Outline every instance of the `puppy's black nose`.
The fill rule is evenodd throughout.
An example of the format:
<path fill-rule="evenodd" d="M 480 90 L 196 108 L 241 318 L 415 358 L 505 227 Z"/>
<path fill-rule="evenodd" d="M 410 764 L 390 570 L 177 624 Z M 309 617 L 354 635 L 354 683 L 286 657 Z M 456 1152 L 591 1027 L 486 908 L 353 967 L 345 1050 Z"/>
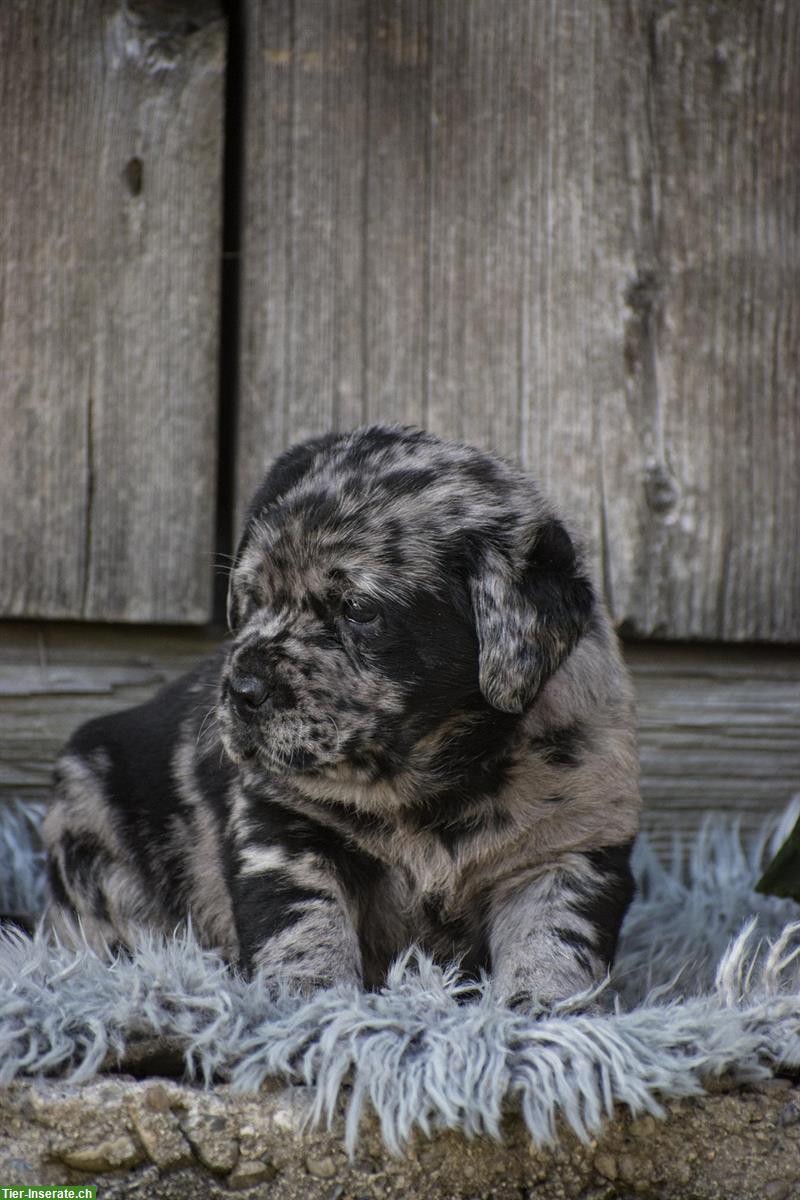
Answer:
<path fill-rule="evenodd" d="M 245 673 L 234 672 L 229 679 L 229 690 L 231 699 L 237 711 L 242 715 L 252 714 L 256 709 L 263 709 L 267 705 L 268 687 L 267 681 L 261 677 Z"/>

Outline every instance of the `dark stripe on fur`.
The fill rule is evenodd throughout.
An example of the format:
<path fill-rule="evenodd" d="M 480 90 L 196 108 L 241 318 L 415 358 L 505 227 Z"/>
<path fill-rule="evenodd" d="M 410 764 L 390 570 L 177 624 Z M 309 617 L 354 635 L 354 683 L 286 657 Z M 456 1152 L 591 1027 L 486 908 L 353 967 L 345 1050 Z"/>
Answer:
<path fill-rule="evenodd" d="M 635 894 L 635 883 L 630 867 L 630 860 L 633 840 L 620 845 L 607 847 L 585 852 L 584 856 L 594 869 L 603 874 L 603 881 L 586 889 L 585 898 L 573 907 L 575 912 L 587 920 L 596 932 L 595 948 L 601 957 L 609 966 L 613 964 L 622 920 Z"/>
<path fill-rule="evenodd" d="M 311 820 L 278 803 L 259 800 L 251 807 L 250 817 L 254 825 L 254 832 L 248 845 L 278 845 L 294 856 L 307 852 L 320 856 L 349 891 L 357 894 L 372 886 L 385 872 L 383 865 L 369 854 L 352 846 L 347 838 L 331 827 Z M 369 824 L 371 818 L 367 817 L 364 822 Z"/>
<path fill-rule="evenodd" d="M 316 890 L 297 885 L 286 871 L 278 870 L 267 870 L 260 874 L 235 881 L 234 888 L 237 895 L 237 920 L 243 933 L 243 946 L 256 947 L 298 921 L 302 914 L 300 907 L 306 902 L 317 899 L 329 899 L 326 895 Z"/>
<path fill-rule="evenodd" d="M 594 951 L 596 947 L 593 941 L 578 931 L 563 927 L 555 927 L 553 931 L 560 941 L 571 948 L 576 958 L 587 973 L 591 973 L 591 962 L 587 951 Z"/>
<path fill-rule="evenodd" d="M 587 742 L 587 734 L 582 724 L 576 722 L 567 726 L 547 730 L 543 733 L 531 739 L 529 745 L 534 752 L 540 754 L 546 763 L 556 766 L 576 767 L 580 765 Z"/>

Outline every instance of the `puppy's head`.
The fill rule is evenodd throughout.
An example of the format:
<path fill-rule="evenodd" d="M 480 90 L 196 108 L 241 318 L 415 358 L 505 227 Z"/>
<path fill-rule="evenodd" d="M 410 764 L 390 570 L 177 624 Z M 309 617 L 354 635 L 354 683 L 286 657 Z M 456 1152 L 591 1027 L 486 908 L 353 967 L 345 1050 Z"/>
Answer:
<path fill-rule="evenodd" d="M 234 636 L 222 676 L 219 715 L 225 745 L 232 758 L 254 760 L 273 770 L 315 772 L 343 764 L 388 774 L 405 764 L 414 745 L 459 715 L 486 712 L 523 713 L 578 640 L 590 616 L 594 598 L 563 525 L 549 513 L 533 482 L 493 456 L 416 431 L 374 427 L 306 442 L 280 457 L 252 501 L 229 584 L 229 619 Z"/>

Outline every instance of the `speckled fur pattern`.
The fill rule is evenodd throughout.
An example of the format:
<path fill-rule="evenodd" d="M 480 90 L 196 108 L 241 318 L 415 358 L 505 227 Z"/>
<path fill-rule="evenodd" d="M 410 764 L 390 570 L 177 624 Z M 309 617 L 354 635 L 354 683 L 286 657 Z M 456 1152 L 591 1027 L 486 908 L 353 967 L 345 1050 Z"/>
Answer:
<path fill-rule="evenodd" d="M 78 730 L 58 761 L 54 798 L 44 824 L 49 857 L 49 925 L 66 938 L 77 920 L 94 945 L 129 944 L 144 925 L 169 934 L 188 918 L 200 940 L 250 970 L 308 991 L 340 981 L 379 987 L 393 958 L 414 942 L 442 961 L 459 960 L 467 976 L 490 972 L 499 996 L 509 1005 L 547 1004 L 590 986 L 607 972 L 633 888 L 629 860 L 640 808 L 630 688 L 609 618 L 587 575 L 574 539 L 528 476 L 489 454 L 418 431 L 377 426 L 308 441 L 279 456 L 251 503 L 229 581 L 230 639 L 217 654 L 137 708 L 93 721 Z"/>

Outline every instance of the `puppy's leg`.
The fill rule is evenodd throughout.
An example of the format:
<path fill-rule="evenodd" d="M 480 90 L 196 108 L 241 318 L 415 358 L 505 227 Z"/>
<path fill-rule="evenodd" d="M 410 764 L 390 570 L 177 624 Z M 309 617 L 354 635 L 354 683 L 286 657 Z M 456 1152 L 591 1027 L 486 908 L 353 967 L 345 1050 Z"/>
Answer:
<path fill-rule="evenodd" d="M 340 982 L 360 984 L 362 976 L 361 954 L 352 905 L 335 873 L 323 857 L 311 851 L 288 850 L 278 843 L 245 845 L 237 852 L 238 866 L 232 883 L 234 915 L 240 944 L 240 964 L 246 971 L 261 970 L 269 981 L 282 981 L 305 993 Z"/>
<path fill-rule="evenodd" d="M 501 1001 L 515 1008 L 535 1002 L 547 1005 L 585 989 L 602 980 L 613 961 L 620 926 L 635 891 L 629 864 L 632 842 L 623 845 L 565 854 L 558 860 L 526 873 L 524 880 L 506 882 L 495 896 L 490 911 L 490 950 L 495 987 Z"/>

